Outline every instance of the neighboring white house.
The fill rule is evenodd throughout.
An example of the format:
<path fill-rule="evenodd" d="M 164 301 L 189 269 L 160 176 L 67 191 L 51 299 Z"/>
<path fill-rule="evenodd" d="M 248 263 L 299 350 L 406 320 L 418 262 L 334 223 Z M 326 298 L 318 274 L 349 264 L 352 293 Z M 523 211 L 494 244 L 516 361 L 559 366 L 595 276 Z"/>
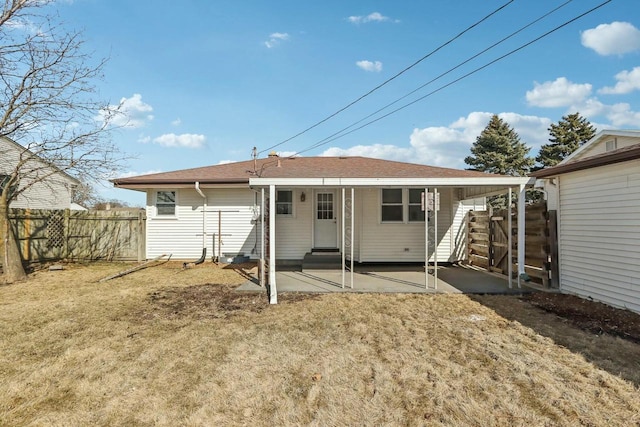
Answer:
<path fill-rule="evenodd" d="M 24 162 L 19 185 L 21 189 L 28 185 L 30 187 L 20 194 L 10 204 L 10 208 L 53 209 L 67 209 L 71 208 L 71 202 L 74 190 L 80 183 L 74 178 L 33 154 L 28 149 L 6 137 L 0 137 L 0 186 L 4 186 L 7 178 L 14 170 L 18 162 Z"/>
<path fill-rule="evenodd" d="M 541 180 L 544 189 L 548 195 L 548 209 L 557 210 L 558 226 L 559 277 L 561 291 L 578 295 L 640 312 L 640 131 L 602 131 L 558 165 L 535 172 L 531 175 Z"/>
<path fill-rule="evenodd" d="M 252 258 L 301 263 L 306 254 L 319 250 L 333 251 L 357 262 L 423 262 L 427 261 L 454 262 L 466 258 L 466 233 L 465 214 L 470 209 L 483 209 L 485 195 L 508 192 L 511 187 L 523 192 L 529 177 L 515 177 L 359 157 L 306 157 L 284 158 L 273 155 L 262 159 L 118 179 L 113 180 L 114 186 L 147 192 L 147 259 L 170 252 L 177 259 L 196 259 L 205 247 L 209 254 L 237 255 L 241 253 Z M 425 204 L 435 197 L 439 209 L 431 213 L 426 227 L 422 193 L 427 193 Z M 524 224 L 524 201 L 518 209 Z"/>

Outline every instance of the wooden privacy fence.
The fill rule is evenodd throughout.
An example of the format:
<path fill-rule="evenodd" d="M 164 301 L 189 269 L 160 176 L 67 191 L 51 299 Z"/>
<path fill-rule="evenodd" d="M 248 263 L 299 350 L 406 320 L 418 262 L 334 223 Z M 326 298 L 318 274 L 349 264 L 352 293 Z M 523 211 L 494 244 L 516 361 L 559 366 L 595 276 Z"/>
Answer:
<path fill-rule="evenodd" d="M 508 230 L 508 220 L 509 210 L 470 211 L 467 218 L 468 242 L 467 248 L 468 252 L 467 259 L 469 263 L 503 275 L 508 275 L 508 262 L 512 262 L 512 272 L 516 278 L 518 270 L 517 265 L 517 212 L 514 208 L 512 214 L 512 229 Z M 535 281 L 546 287 L 558 288 L 556 217 L 556 211 L 547 211 L 545 202 L 526 206 L 525 223 L 525 272 Z M 508 256 L 508 238 L 510 232 L 512 237 L 512 260 Z"/>
<path fill-rule="evenodd" d="M 19 247 L 24 262 L 38 262 L 64 260 L 142 261 L 145 257 L 145 228 L 146 216 L 143 210 L 119 211 L 83 211 L 12 209 L 10 215 L 11 222 L 18 239 Z"/>

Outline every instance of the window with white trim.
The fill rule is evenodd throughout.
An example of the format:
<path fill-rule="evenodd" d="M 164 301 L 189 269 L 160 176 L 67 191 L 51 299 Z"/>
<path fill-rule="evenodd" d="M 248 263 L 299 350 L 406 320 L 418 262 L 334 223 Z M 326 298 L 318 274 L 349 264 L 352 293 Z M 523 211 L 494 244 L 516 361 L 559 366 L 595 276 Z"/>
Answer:
<path fill-rule="evenodd" d="M 381 202 L 381 222 L 403 222 L 403 189 L 382 189 Z"/>
<path fill-rule="evenodd" d="M 293 194 L 292 190 L 277 190 L 276 195 L 276 211 L 277 215 L 293 215 Z"/>
<path fill-rule="evenodd" d="M 422 195 L 425 191 L 422 189 L 409 189 L 409 197 L 408 214 L 408 218 L 409 222 L 425 222 L 425 213 L 422 209 Z"/>
<path fill-rule="evenodd" d="M 157 191 L 156 196 L 156 212 L 157 216 L 175 216 L 176 212 L 176 191 Z"/>

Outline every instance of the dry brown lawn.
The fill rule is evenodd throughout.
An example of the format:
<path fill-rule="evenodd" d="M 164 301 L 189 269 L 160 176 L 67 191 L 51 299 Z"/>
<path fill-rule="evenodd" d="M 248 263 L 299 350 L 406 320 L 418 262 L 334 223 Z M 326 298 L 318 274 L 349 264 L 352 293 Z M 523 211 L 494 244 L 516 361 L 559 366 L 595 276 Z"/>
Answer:
<path fill-rule="evenodd" d="M 239 294 L 232 289 L 245 280 L 237 271 L 205 264 L 183 272 L 179 263 L 168 263 L 100 284 L 97 280 L 127 267 L 121 264 L 70 265 L 63 271 L 36 271 L 27 282 L 0 286 L 0 425 L 98 425 L 103 426 L 134 425 L 293 425 L 348 426 L 354 425 L 587 426 L 640 425 L 640 344 L 611 335 L 584 330 L 515 296 L 333 294 L 321 295 L 280 295 L 281 304 L 269 307 L 264 294 Z"/>

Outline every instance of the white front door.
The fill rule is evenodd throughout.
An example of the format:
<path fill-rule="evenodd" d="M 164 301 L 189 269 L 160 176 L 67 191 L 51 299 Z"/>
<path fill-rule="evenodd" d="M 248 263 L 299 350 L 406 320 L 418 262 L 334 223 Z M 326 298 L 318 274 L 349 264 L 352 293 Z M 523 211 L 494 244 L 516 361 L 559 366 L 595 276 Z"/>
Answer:
<path fill-rule="evenodd" d="M 315 220 L 314 229 L 314 248 L 337 248 L 337 220 L 335 212 L 335 192 L 317 192 L 315 199 L 315 209 L 314 216 Z"/>

